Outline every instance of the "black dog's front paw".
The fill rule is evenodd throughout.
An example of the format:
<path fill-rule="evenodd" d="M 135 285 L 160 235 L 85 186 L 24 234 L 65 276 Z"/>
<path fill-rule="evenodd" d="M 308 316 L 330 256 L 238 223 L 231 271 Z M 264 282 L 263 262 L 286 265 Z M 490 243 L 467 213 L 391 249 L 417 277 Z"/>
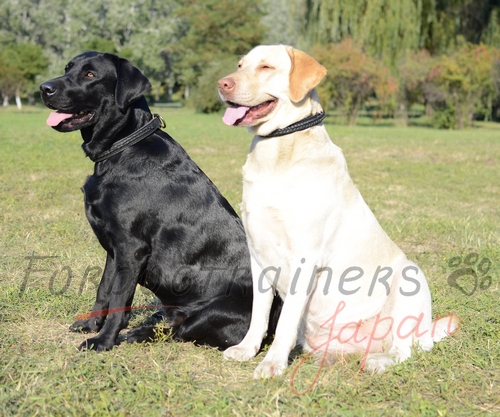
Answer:
<path fill-rule="evenodd" d="M 100 352 L 105 351 L 111 350 L 115 345 L 114 341 L 107 340 L 101 337 L 96 337 L 94 338 L 90 338 L 86 340 L 79 346 L 78 350 L 92 350 Z"/>
<path fill-rule="evenodd" d="M 95 332 L 99 332 L 99 331 L 102 326 L 102 321 L 98 321 L 98 319 L 94 318 L 89 318 L 91 319 L 77 321 L 70 326 L 69 330 L 73 332 L 86 333 Z"/>

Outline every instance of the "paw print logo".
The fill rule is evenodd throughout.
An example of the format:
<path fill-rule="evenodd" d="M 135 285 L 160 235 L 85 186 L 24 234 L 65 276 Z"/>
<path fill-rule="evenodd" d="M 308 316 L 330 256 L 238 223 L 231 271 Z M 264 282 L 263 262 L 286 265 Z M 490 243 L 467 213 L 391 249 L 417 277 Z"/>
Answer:
<path fill-rule="evenodd" d="M 448 283 L 451 287 L 456 288 L 466 295 L 471 296 L 479 289 L 486 290 L 492 285 L 492 277 L 487 275 L 491 268 L 492 264 L 488 258 L 484 257 L 479 261 L 480 256 L 476 253 L 470 253 L 463 258 L 460 256 L 454 257 L 449 260 L 448 265 L 451 268 L 457 268 L 448 277 Z"/>

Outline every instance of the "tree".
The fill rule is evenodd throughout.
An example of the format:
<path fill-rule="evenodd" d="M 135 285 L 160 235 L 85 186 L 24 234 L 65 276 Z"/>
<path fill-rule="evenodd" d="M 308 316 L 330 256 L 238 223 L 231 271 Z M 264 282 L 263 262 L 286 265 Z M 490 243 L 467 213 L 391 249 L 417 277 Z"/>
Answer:
<path fill-rule="evenodd" d="M 6 45 L 14 43 L 20 43 L 30 41 L 34 43 L 38 43 L 34 36 L 34 30 L 36 30 L 36 25 L 32 18 L 30 12 L 37 8 L 37 5 L 34 0 L 2 0 L 0 3 L 0 45 Z"/>
<path fill-rule="evenodd" d="M 84 47 L 87 50 L 93 51 L 104 52 L 113 54 L 117 54 L 118 52 L 115 45 L 113 41 L 103 38 L 95 37 L 85 44 Z"/>
<path fill-rule="evenodd" d="M 399 67 L 399 76 L 400 86 L 398 94 L 400 115 L 405 125 L 408 123 L 408 113 L 413 105 L 417 103 L 428 104 L 427 96 L 429 89 L 427 78 L 434 61 L 434 60 L 427 50 L 422 50 L 413 54 L 409 54 Z"/>
<path fill-rule="evenodd" d="M 250 3 L 243 0 L 206 0 L 202 2 L 195 0 L 182 0 L 176 14 L 181 23 L 178 41 L 167 50 L 173 57 L 173 64 L 180 73 L 180 77 L 185 86 L 196 85 L 198 79 L 206 66 L 213 61 L 223 59 L 232 56 L 235 60 L 238 55 L 245 54 L 252 48 L 260 43 L 263 37 L 263 28 L 261 22 L 261 17 L 263 13 L 258 0 Z"/>
<path fill-rule="evenodd" d="M 301 42 L 301 32 L 306 6 L 304 0 L 263 0 L 263 7 L 264 13 L 261 20 L 262 25 L 265 30 L 265 34 L 263 38 L 263 43 L 268 44 L 283 44 L 298 47 Z"/>
<path fill-rule="evenodd" d="M 492 45 L 500 41 L 500 37 L 497 32 L 500 7 L 500 2 L 496 0 L 420 0 L 422 4 L 422 14 L 420 18 L 421 25 L 420 34 L 421 40 L 419 46 L 427 50 L 433 55 L 439 55 L 462 46 L 465 42 L 477 44 L 481 42 Z"/>
<path fill-rule="evenodd" d="M 2 83 L 4 90 L 4 97 L 13 93 L 15 94 L 17 107 L 21 108 L 20 96 L 22 92 L 27 92 L 31 97 L 30 102 L 33 103 L 33 97 L 32 93 L 35 89 L 37 85 L 37 77 L 46 73 L 48 65 L 48 61 L 43 52 L 43 49 L 39 46 L 28 43 L 23 43 L 19 44 L 12 44 L 2 50 L 0 54 L 0 62 L 3 63 L 4 73 Z"/>
<path fill-rule="evenodd" d="M 12 66 L 5 63 L 0 59 L 0 92 L 2 96 L 3 102 L 3 107 L 7 107 L 8 103 L 9 97 L 20 93 L 18 93 L 22 85 L 23 81 L 22 73 L 17 66 Z M 20 101 L 21 100 L 17 99 L 18 108 L 20 108 Z"/>
<path fill-rule="evenodd" d="M 307 21 L 304 30 L 310 44 L 338 43 L 352 37 L 369 55 L 382 60 L 390 67 L 395 67 L 400 57 L 405 55 L 407 51 L 415 50 L 419 47 L 420 37 L 421 13 L 422 15 L 421 1 L 409 0 L 325 0 L 321 1 L 307 1 Z"/>
<path fill-rule="evenodd" d="M 174 12 L 177 7 L 177 2 L 172 0 L 167 1 L 161 0 L 146 0 L 139 4 L 136 0 L 120 0 L 120 2 L 112 2 L 109 7 L 108 20 L 115 22 L 108 29 L 112 38 L 117 46 L 120 55 L 130 60 L 148 76 L 152 85 L 154 96 L 158 101 L 162 87 L 168 79 L 168 83 L 171 87 L 175 82 L 175 75 L 170 55 L 165 50 L 167 45 L 174 43 L 178 35 L 178 24 Z"/>
<path fill-rule="evenodd" d="M 427 79 L 442 94 L 432 102 L 437 112 L 436 116 L 439 120 L 444 114 L 454 116 L 448 126 L 441 121 L 442 127 L 456 127 L 460 129 L 472 126 L 473 117 L 475 112 L 484 110 L 484 102 L 489 103 L 487 110 L 491 113 L 493 98 L 495 94 L 494 73 L 494 62 L 499 56 L 497 50 L 482 45 L 478 46 L 467 44 L 450 56 L 444 56 L 432 67 Z"/>
<path fill-rule="evenodd" d="M 483 32 L 481 38 L 481 42 L 488 45 L 495 47 L 500 48 L 500 7 L 493 9 L 488 25 Z"/>
<path fill-rule="evenodd" d="M 380 59 L 392 69 L 397 67 L 401 58 L 420 49 L 426 49 L 433 55 L 443 54 L 468 42 L 477 44 L 483 42 L 492 45 L 500 46 L 500 36 L 497 31 L 500 26 L 500 0 L 494 0 L 321 0 L 302 0 L 303 7 L 295 10 L 305 10 L 301 33 L 309 46 L 328 43 L 338 43 L 348 38 L 353 38 L 371 56 Z"/>
<path fill-rule="evenodd" d="M 28 41 L 42 47 L 49 62 L 48 77 L 60 75 L 66 63 L 75 56 L 89 49 L 108 52 L 115 52 L 130 59 L 147 74 L 153 85 L 159 86 L 169 74 L 170 69 L 166 68 L 163 53 L 166 44 L 172 43 L 177 34 L 177 26 L 172 14 L 177 2 L 173 0 L 102 0 L 95 0 L 90 7 L 81 7 L 81 3 L 64 0 L 3 0 L 0 4 L 0 45 L 11 43 L 24 43 Z"/>
<path fill-rule="evenodd" d="M 325 47 L 316 47 L 312 54 L 328 69 L 328 73 L 318 88 L 319 95 L 326 108 L 332 105 L 338 108 L 350 125 L 355 125 L 360 107 L 371 97 L 377 97 L 381 106 L 389 106 L 397 91 L 397 83 L 388 70 L 381 62 L 369 57 L 351 38 L 337 45 L 331 44 Z"/>
<path fill-rule="evenodd" d="M 493 101 L 492 106 L 492 120 L 500 121 L 500 56 L 495 58 L 493 65 L 493 82 L 495 89 L 496 95 Z"/>
<path fill-rule="evenodd" d="M 219 111 L 224 105 L 217 92 L 217 81 L 231 72 L 231 69 L 236 67 L 236 59 L 232 56 L 228 56 L 228 57 L 216 60 L 208 64 L 198 79 L 198 84 L 193 94 L 192 99 L 196 109 L 204 113 L 210 113 Z"/>

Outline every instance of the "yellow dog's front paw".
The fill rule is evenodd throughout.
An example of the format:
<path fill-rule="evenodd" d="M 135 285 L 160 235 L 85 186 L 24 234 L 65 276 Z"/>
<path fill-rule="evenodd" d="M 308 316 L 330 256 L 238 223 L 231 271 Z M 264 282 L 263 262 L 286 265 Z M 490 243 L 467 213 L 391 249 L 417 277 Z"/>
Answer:
<path fill-rule="evenodd" d="M 372 373 L 383 374 L 386 370 L 386 369 L 398 363 L 397 359 L 390 355 L 385 353 L 373 353 L 368 355 L 365 365 L 365 370 Z"/>
<path fill-rule="evenodd" d="M 233 359 L 239 361 L 247 361 L 254 357 L 258 351 L 258 347 L 251 347 L 236 345 L 229 348 L 225 350 L 223 354 L 225 359 Z"/>
<path fill-rule="evenodd" d="M 260 379 L 271 378 L 277 376 L 279 376 L 283 374 L 288 365 L 287 361 L 273 361 L 265 360 L 261 362 L 254 372 L 254 379 Z"/>

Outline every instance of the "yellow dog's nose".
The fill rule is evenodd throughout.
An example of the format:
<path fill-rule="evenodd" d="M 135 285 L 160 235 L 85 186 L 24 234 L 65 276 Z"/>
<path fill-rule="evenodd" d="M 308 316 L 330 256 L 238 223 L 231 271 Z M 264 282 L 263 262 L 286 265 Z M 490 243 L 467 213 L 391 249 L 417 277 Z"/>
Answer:
<path fill-rule="evenodd" d="M 219 80 L 218 83 L 219 90 L 222 92 L 230 92 L 235 86 L 235 80 L 229 77 L 226 77 Z"/>

